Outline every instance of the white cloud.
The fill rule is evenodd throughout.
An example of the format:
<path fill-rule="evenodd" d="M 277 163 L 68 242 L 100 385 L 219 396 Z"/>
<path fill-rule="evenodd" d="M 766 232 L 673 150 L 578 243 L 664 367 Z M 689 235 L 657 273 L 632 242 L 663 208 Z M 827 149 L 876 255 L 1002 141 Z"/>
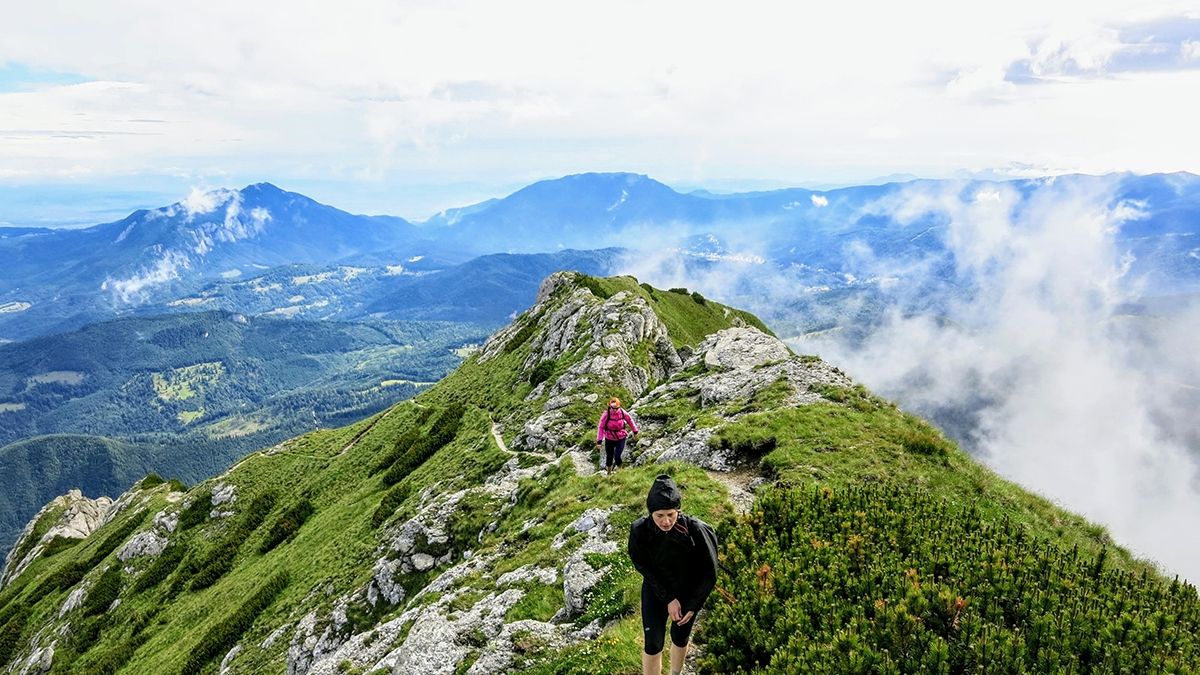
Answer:
<path fill-rule="evenodd" d="M 1004 183 L 968 190 L 966 183 L 948 183 L 935 190 L 914 184 L 864 210 L 864 214 L 888 214 L 906 224 L 930 221 L 953 254 L 952 286 L 975 289 L 972 298 L 955 300 L 938 316 L 909 308 L 926 306 L 928 282 L 944 273 L 937 258 L 898 261 L 877 255 L 863 242 L 851 243 L 841 253 L 855 284 L 874 284 L 890 293 L 896 307 L 861 345 L 843 340 L 840 330 L 823 331 L 795 345 L 798 351 L 818 353 L 868 386 L 912 411 L 968 410 L 977 420 L 967 447 L 1008 478 L 1108 527 L 1118 543 L 1162 563 L 1167 571 L 1200 580 L 1200 540 L 1178 536 L 1200 517 L 1200 435 L 1195 431 L 1194 412 L 1200 393 L 1200 358 L 1191 343 L 1200 331 L 1200 305 L 1188 313 L 1139 319 L 1124 316 L 1124 303 L 1138 295 L 1137 281 L 1128 277 L 1133 258 L 1113 236 L 1119 223 L 1142 217 L 1153 204 L 1113 200 L 1115 181 L 1087 190 L 1077 180 L 1047 180 L 1028 198 Z M 643 250 L 629 258 L 621 270 L 660 287 L 680 286 L 772 316 L 772 326 L 785 335 L 787 326 L 843 325 L 863 307 L 830 308 L 817 301 L 793 316 L 787 308 L 841 284 L 812 283 L 818 270 L 727 264 L 695 269 L 669 250 L 679 233 L 639 237 Z M 748 223 L 737 230 L 750 233 L 761 230 Z M 743 241 L 741 247 L 754 251 L 754 241 Z"/>
<path fill-rule="evenodd" d="M 234 193 L 227 189 L 220 189 L 212 190 L 198 187 L 194 187 L 185 199 L 179 203 L 185 211 L 189 220 L 199 215 L 204 215 L 215 211 L 219 205 L 224 204 Z"/>
<path fill-rule="evenodd" d="M 186 23 L 153 4 L 81 5 L 65 18 L 42 2 L 10 7 L 0 32 L 0 59 L 94 77 L 94 82 L 0 96 L 0 176 L 47 177 L 70 171 L 112 176 L 151 173 L 218 179 L 230 173 L 264 178 L 396 182 L 467 182 L 493 186 L 588 170 L 635 170 L 670 181 L 699 183 L 716 178 L 849 182 L 888 173 L 936 174 L 1021 163 L 1088 171 L 1200 169 L 1200 154 L 1187 97 L 1200 88 L 1200 72 L 1140 73 L 1068 87 L 1011 87 L 1004 70 L 1021 59 L 1033 59 L 1041 73 L 1052 73 L 1066 62 L 1101 68 L 1111 53 L 1110 27 L 1182 13 L 1187 4 L 1169 0 L 1131 5 L 1114 1 L 1054 3 L 1017 0 L 998 13 L 978 13 L 960 3 L 926 2 L 876 8 L 874 21 L 863 22 L 855 6 L 726 5 L 669 0 L 648 6 L 631 0 L 581 8 L 540 0 L 400 4 L 371 0 L 328 11 L 268 2 L 252 8 L 220 0 L 193 8 Z M 123 35 L 121 51 L 106 44 L 113 34 Z M 612 50 L 612 36 L 620 34 L 623 49 Z M 714 50 L 711 34 L 729 38 Z M 15 136 L 11 130 L 48 132 Z M 420 60 L 422 68 L 396 68 Z"/>
<path fill-rule="evenodd" d="M 1186 40 L 1181 43 L 1181 58 L 1187 62 L 1200 61 L 1200 40 Z"/>
<path fill-rule="evenodd" d="M 1194 349 L 1183 347 L 1183 335 L 1200 328 L 1200 312 L 1130 325 L 1118 315 L 1121 303 L 1133 297 L 1130 285 L 1120 283 L 1133 260 L 1114 240 L 1115 225 L 1145 213 L 1127 202 L 1111 207 L 1111 192 L 1085 192 L 1059 182 L 1040 189 L 1016 210 L 1017 195 L 1001 192 L 994 198 L 960 204 L 953 186 L 937 194 L 910 187 L 901 197 L 910 213 L 940 213 L 949 225 L 946 239 L 959 266 L 958 274 L 977 281 L 979 292 L 972 302 L 954 305 L 948 322 L 894 311 L 861 350 L 826 344 L 824 354 L 872 386 L 915 407 L 929 409 L 953 407 L 973 398 L 992 401 L 980 411 L 975 443 L 989 464 L 1013 480 L 1109 526 L 1117 541 L 1194 580 L 1200 578 L 1200 542 L 1178 537 L 1179 530 L 1200 517 L 1200 476 L 1196 458 L 1172 429 L 1191 416 L 1179 408 L 1174 379 L 1200 378 L 1200 363 Z M 1149 338 L 1138 335 L 1143 328 L 1156 328 L 1162 335 Z"/>
<path fill-rule="evenodd" d="M 180 278 L 180 271 L 190 267 L 190 263 L 186 255 L 173 251 L 167 251 L 146 268 L 130 277 L 122 279 L 109 277 L 101 284 L 101 290 L 109 292 L 112 298 L 120 303 L 135 304 L 144 301 L 152 289 Z"/>
<path fill-rule="evenodd" d="M 822 195 L 813 194 L 810 197 L 812 205 L 816 207 L 823 207 L 828 206 L 828 198 Z"/>

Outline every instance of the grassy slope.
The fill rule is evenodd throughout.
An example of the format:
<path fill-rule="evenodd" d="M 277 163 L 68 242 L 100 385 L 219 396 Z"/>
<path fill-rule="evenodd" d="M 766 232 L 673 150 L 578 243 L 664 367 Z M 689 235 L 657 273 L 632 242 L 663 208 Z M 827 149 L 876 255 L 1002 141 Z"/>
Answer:
<path fill-rule="evenodd" d="M 278 570 L 289 570 L 292 582 L 245 634 L 242 645 L 257 644 L 275 629 L 330 599 L 312 590 L 330 588 L 334 597 L 368 581 L 378 540 L 370 518 L 386 491 L 370 468 L 411 425 L 421 408 L 459 401 L 472 404 L 455 439 L 405 479 L 415 490 L 432 485 L 440 494 L 478 483 L 507 459 L 488 434 L 489 420 L 524 416 L 541 403 L 522 401 L 532 388 L 518 368 L 530 348 L 526 343 L 507 355 L 481 365 L 474 357 L 433 389 L 368 420 L 344 428 L 314 432 L 286 442 L 275 455 L 253 454 L 220 479 L 238 486 L 237 511 L 268 490 L 279 496 L 272 516 L 241 545 L 234 569 L 208 589 L 183 592 L 168 605 L 165 596 L 170 580 L 139 594 L 124 590 L 121 606 L 107 615 L 99 643 L 75 662 L 82 670 L 126 639 L 139 624 L 146 640 L 120 672 L 177 672 L 200 639 Z M 983 512 L 1018 519 L 1039 534 L 1077 542 L 1086 550 L 1097 550 L 1105 539 L 1100 529 L 990 474 L 923 424 L 866 395 L 832 391 L 826 394 L 845 401 L 798 411 L 776 411 L 745 418 L 720 433 L 730 444 L 776 438 L 765 459 L 779 476 L 796 484 L 816 480 L 837 484 L 867 479 L 898 479 L 946 491 L 955 499 L 978 499 Z M 453 546 L 484 552 L 505 550 L 494 576 L 526 564 L 561 565 L 563 552 L 550 549 L 550 540 L 590 506 L 623 505 L 611 518 L 618 533 L 643 510 L 645 488 L 656 473 L 667 469 L 683 483 L 687 509 L 712 523 L 731 515 L 724 488 L 695 466 L 631 467 L 611 478 L 555 468 L 543 481 L 523 483 L 516 507 L 480 543 L 474 535 L 493 509 L 484 503 L 452 526 Z M 597 589 L 588 615 L 618 618 L 599 640 L 527 663 L 530 672 L 637 672 L 641 629 L 636 616 L 638 580 L 620 554 L 615 554 L 613 572 Z M 725 308 L 711 302 L 699 304 L 689 296 L 641 288 L 630 278 L 583 281 L 604 294 L 627 289 L 647 299 L 668 325 L 675 344 L 695 344 L 709 331 L 730 325 Z M 60 589 L 38 597 L 33 591 L 46 577 L 88 554 L 99 538 L 94 536 L 83 544 L 38 561 L 16 586 L 0 594 L 0 612 L 23 603 L 33 607 L 32 626 L 57 611 L 68 591 Z M 308 496 L 317 509 L 296 538 L 264 555 L 257 550 L 274 516 L 303 496 Z M 561 604 L 561 587 L 537 588 L 510 612 L 510 618 L 548 618 Z M 178 537 L 193 556 L 203 556 L 237 517 L 206 522 Z M 270 651 L 248 650 L 239 664 L 259 672 L 283 672 L 288 639 L 280 639 Z M 151 515 L 165 504 L 165 485 L 145 492 Z M 391 523 L 412 513 L 417 498 L 412 495 L 395 511 Z M 494 590 L 494 579 L 477 577 L 463 583 Z M 206 499 L 213 481 L 194 487 L 189 496 Z M 1138 566 L 1123 552 L 1109 558 L 1119 565 Z M 112 554 L 87 576 L 93 582 L 113 559 Z M 523 522 L 543 516 L 544 520 L 522 533 Z M 343 448 L 361 432 L 363 437 L 343 453 Z M 135 558 L 131 565 L 144 568 L 149 562 Z M 744 402 L 766 408 L 771 400 Z M 674 414 L 690 414 L 685 405 Z M 400 606 L 379 620 L 401 612 Z"/>

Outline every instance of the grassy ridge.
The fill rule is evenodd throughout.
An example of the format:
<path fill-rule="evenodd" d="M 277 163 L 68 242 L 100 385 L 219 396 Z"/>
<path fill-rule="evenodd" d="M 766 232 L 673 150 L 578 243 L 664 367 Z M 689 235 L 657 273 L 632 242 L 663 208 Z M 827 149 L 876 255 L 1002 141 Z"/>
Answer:
<path fill-rule="evenodd" d="M 822 593 L 795 595 L 807 612 L 867 614 L 866 589 L 879 589 L 891 609 L 903 604 L 911 584 L 904 575 L 911 566 L 934 595 L 892 616 L 891 632 L 928 646 L 937 641 L 903 622 L 942 601 L 942 590 L 965 598 L 973 612 L 1007 597 L 1001 586 L 982 596 L 972 541 L 987 544 L 1000 531 L 1022 536 L 1024 548 L 1004 548 L 1004 561 L 1038 560 L 1036 551 L 1076 551 L 1078 561 L 1093 561 L 1105 550 L 1098 576 L 1161 583 L 1156 574 L 1110 542 L 1102 530 L 1002 480 L 971 460 L 928 425 L 861 390 L 821 389 L 826 401 L 799 409 L 776 409 L 791 390 L 778 382 L 750 400 L 725 405 L 743 416 L 728 424 L 687 395 L 656 410 L 667 431 L 694 420 L 716 427 L 712 442 L 752 454 L 775 479 L 803 490 L 826 488 L 838 499 L 868 482 L 885 495 L 897 484 L 910 486 L 913 509 L 875 507 L 860 526 L 861 497 L 845 498 L 830 509 L 795 516 L 808 529 L 767 546 L 762 521 L 735 521 L 725 487 L 696 466 L 674 464 L 627 467 L 613 476 L 576 474 L 568 457 L 537 479 L 522 480 L 510 510 L 480 492 L 467 494 L 447 525 L 448 542 L 432 553 L 495 555 L 493 566 L 456 582 L 462 607 L 496 589 L 496 578 L 525 565 L 557 568 L 586 536 L 569 528 L 589 508 L 613 509 L 609 519 L 618 552 L 589 556 L 589 564 L 606 571 L 579 621 L 608 621 L 600 638 L 562 651 L 525 641 L 514 670 L 532 673 L 638 673 L 642 633 L 637 613 L 639 580 L 622 554 L 625 529 L 644 510 L 645 489 L 657 473 L 667 470 L 683 487 L 685 510 L 722 527 L 726 559 L 737 577 L 719 582 L 741 602 L 753 596 L 764 560 L 776 570 L 769 583 L 800 588 L 808 577 L 786 576 L 786 564 L 751 557 L 795 545 L 812 547 L 810 534 L 829 544 L 800 557 L 822 573 Z M 535 334 L 531 332 L 505 353 L 483 364 L 475 357 L 421 396 L 348 427 L 311 432 L 241 461 L 219 480 L 237 487 L 232 517 L 208 517 L 213 480 L 190 489 L 191 508 L 166 504 L 167 485 L 148 482 L 136 507 L 78 546 L 38 560 L 13 588 L 0 592 L 0 649 L 15 625 L 22 631 L 16 645 L 57 614 L 70 588 L 44 584 L 88 561 L 80 582 L 116 590 L 120 606 L 87 618 L 96 607 L 69 612 L 66 620 L 92 641 L 62 645 L 55 662 L 76 672 L 206 672 L 234 642 L 247 647 L 235 663 L 244 672 L 281 672 L 291 634 L 264 651 L 254 647 L 273 631 L 313 611 L 328 612 L 334 599 L 368 583 L 387 528 L 414 515 L 422 501 L 478 485 L 516 455 L 522 467 L 548 461 L 540 455 L 502 452 L 491 436 L 492 421 L 502 421 L 512 434 L 545 400 L 525 400 L 536 385 L 521 369 Z M 688 294 L 646 289 L 629 278 L 583 280 L 579 281 L 602 296 L 628 289 L 672 317 L 671 338 L 678 344 L 696 344 L 710 326 L 728 327 L 740 315 Z M 785 653 L 792 663 L 827 663 L 845 643 L 831 639 L 818 655 L 789 651 L 788 644 L 735 643 L 737 635 L 754 627 L 733 616 L 726 622 L 714 597 L 696 635 L 725 652 L 764 660 L 765 651 Z M 162 507 L 184 511 L 170 547 L 157 559 L 132 559 L 117 573 L 107 538 L 125 527 L 131 533 Z M 550 619 L 563 605 L 562 584 L 529 584 L 505 620 Z M 358 630 L 397 617 L 404 607 L 352 605 L 347 610 Z M 855 637 L 858 653 L 875 650 L 879 664 L 885 644 L 863 623 Z M 844 576 L 855 546 L 872 560 L 870 578 Z M 436 576 L 436 570 L 396 579 L 409 591 L 408 602 L 433 602 L 436 594 L 412 601 L 412 593 Z M 211 583 L 191 584 L 201 566 L 186 562 L 220 561 Z M 990 635 L 1016 626 L 983 613 L 977 626 Z M 553 367 L 557 374 L 583 355 L 579 349 L 565 353 Z M 800 635 L 824 635 L 808 625 L 793 629 Z M 944 649 L 929 647 L 914 651 L 914 659 Z M 267 594 L 266 580 L 287 578 Z M 566 531 L 564 549 L 550 545 Z"/>

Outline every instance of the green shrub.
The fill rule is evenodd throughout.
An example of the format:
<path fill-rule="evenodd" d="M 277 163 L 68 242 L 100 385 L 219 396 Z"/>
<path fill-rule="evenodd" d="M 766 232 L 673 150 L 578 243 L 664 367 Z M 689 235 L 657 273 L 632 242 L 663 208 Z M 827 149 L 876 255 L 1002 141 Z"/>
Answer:
<path fill-rule="evenodd" d="M 383 524 L 394 513 L 396 509 L 409 495 L 411 491 L 409 483 L 401 483 L 392 487 L 384 496 L 380 504 L 372 514 L 372 527 L 376 528 Z"/>
<path fill-rule="evenodd" d="M 138 483 L 137 488 L 139 489 L 146 490 L 162 484 L 167 481 L 155 473 L 151 473 L 146 476 Z"/>
<path fill-rule="evenodd" d="M 602 300 L 606 300 L 614 294 L 607 289 L 599 279 L 588 275 L 581 275 L 578 278 L 579 285 L 589 290 L 593 295 Z"/>
<path fill-rule="evenodd" d="M 188 585 L 189 590 L 196 591 L 210 587 L 231 570 L 239 548 L 240 541 L 232 541 L 225 539 L 217 546 L 199 563 L 198 568 L 192 576 Z"/>
<path fill-rule="evenodd" d="M 11 615 L 6 622 L 0 624 L 0 666 L 6 665 L 21 644 L 21 640 L 24 630 L 29 618 L 29 611 L 27 607 L 22 606 Z"/>
<path fill-rule="evenodd" d="M 295 537 L 302 526 L 316 510 L 308 498 L 303 498 L 298 502 L 287 509 L 271 524 L 266 538 L 259 547 L 260 553 L 265 554 L 281 544 Z"/>
<path fill-rule="evenodd" d="M 119 564 L 113 564 L 108 567 L 88 592 L 81 608 L 83 616 L 91 616 L 104 613 L 119 596 L 122 586 L 122 572 Z"/>
<path fill-rule="evenodd" d="M 203 522 L 208 518 L 211 508 L 211 491 L 205 495 L 193 498 L 192 502 L 184 509 L 180 513 L 178 527 L 181 531 L 187 530 Z"/>
<path fill-rule="evenodd" d="M 69 548 L 73 547 L 78 544 L 83 540 L 71 537 L 55 536 L 43 545 L 42 557 L 49 557 Z"/>
<path fill-rule="evenodd" d="M 539 363 L 529 375 L 529 382 L 531 386 L 535 387 L 548 379 L 554 372 L 556 365 L 555 360 L 546 360 Z"/>
<path fill-rule="evenodd" d="M 195 675 L 201 672 L 207 664 L 226 653 L 237 643 L 245 632 L 249 630 L 259 615 L 271 605 L 288 584 L 288 573 L 284 571 L 276 574 L 227 618 L 213 625 L 191 652 L 181 672 L 182 675 Z"/>
<path fill-rule="evenodd" d="M 531 316 L 526 319 L 525 323 L 505 345 L 504 350 L 506 354 L 514 352 L 527 342 L 537 331 L 537 322 L 536 318 Z"/>
<path fill-rule="evenodd" d="M 702 305 L 706 305 L 706 300 L 703 295 L 698 292 L 693 291 L 691 294 L 692 299 L 698 304 Z"/>
<path fill-rule="evenodd" d="M 461 420 L 466 411 L 461 403 L 454 403 L 439 411 L 434 419 L 428 432 L 415 440 L 409 448 L 397 458 L 383 476 L 382 481 L 386 487 L 397 483 L 422 464 L 436 452 L 455 438 L 461 425 Z"/>
<path fill-rule="evenodd" d="M 682 295 L 689 295 L 689 291 L 685 288 L 678 287 L 676 288 L 672 288 L 668 289 L 668 292 L 677 294 Z"/>
<path fill-rule="evenodd" d="M 420 439 L 424 432 L 422 428 L 437 409 L 437 408 L 431 406 L 420 409 L 415 419 L 409 424 L 407 429 L 398 437 L 390 451 L 384 454 L 373 466 L 370 474 L 373 475 L 387 469 L 393 464 L 415 443 Z"/>
<path fill-rule="evenodd" d="M 194 591 L 203 589 L 212 585 L 232 569 L 237 554 L 245 540 L 263 523 L 276 503 L 276 494 L 268 492 L 254 498 L 234 526 L 228 531 L 217 545 L 198 565 L 189 583 L 189 589 Z"/>
<path fill-rule="evenodd" d="M 767 490 L 760 494 L 751 513 L 718 526 L 722 559 L 732 573 L 718 576 L 720 591 L 709 600 L 707 620 L 699 627 L 707 644 L 700 668 L 721 673 L 773 672 L 858 673 L 1196 672 L 1200 666 L 1200 602 L 1194 586 L 1115 568 L 1110 563 L 1028 535 L 1024 528 L 1007 521 L 987 522 L 974 505 L 946 501 L 922 490 L 886 484 L 843 489 Z"/>
<path fill-rule="evenodd" d="M 165 579 L 176 569 L 186 553 L 186 549 L 183 544 L 178 542 L 167 546 L 155 560 L 136 580 L 133 585 L 134 592 L 141 592 L 152 588 Z"/>

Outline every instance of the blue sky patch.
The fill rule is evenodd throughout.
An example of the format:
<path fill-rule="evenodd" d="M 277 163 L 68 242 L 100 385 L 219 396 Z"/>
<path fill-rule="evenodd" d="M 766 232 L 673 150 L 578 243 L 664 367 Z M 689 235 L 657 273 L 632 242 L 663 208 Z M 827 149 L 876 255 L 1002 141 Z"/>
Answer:
<path fill-rule="evenodd" d="M 30 91 L 46 87 L 76 84 L 86 82 L 92 79 L 79 74 L 59 72 L 45 69 L 31 67 L 27 64 L 16 62 L 0 64 L 0 93 Z"/>

